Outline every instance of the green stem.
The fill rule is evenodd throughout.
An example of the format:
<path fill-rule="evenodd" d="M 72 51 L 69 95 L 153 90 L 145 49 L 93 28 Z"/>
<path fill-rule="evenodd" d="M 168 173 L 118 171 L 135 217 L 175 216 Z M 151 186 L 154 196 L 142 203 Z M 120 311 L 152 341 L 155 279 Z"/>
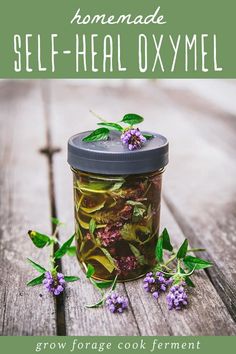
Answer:
<path fill-rule="evenodd" d="M 206 249 L 202 248 L 192 248 L 193 249 L 189 249 L 187 252 L 187 253 L 191 252 L 195 252 L 206 251 Z"/>
<path fill-rule="evenodd" d="M 167 266 L 176 258 L 177 254 L 178 253 L 174 253 L 167 262 L 164 263 L 165 266 Z"/>
<path fill-rule="evenodd" d="M 58 242 L 57 238 L 58 230 L 59 232 L 59 228 L 57 225 L 53 233 L 52 238 L 53 241 L 50 246 L 51 246 L 50 255 L 50 263 L 53 270 L 55 267 L 54 249 L 55 244 Z"/>
<path fill-rule="evenodd" d="M 162 267 L 169 271 L 173 270 L 166 265 L 166 264 L 162 264 Z"/>
<path fill-rule="evenodd" d="M 103 122 L 107 123 L 107 121 L 103 118 L 91 110 L 89 110 L 91 114 L 92 114 L 97 118 Z"/>
<path fill-rule="evenodd" d="M 182 261 L 178 260 L 177 265 L 177 273 L 180 274 L 181 274 L 181 262 Z"/>

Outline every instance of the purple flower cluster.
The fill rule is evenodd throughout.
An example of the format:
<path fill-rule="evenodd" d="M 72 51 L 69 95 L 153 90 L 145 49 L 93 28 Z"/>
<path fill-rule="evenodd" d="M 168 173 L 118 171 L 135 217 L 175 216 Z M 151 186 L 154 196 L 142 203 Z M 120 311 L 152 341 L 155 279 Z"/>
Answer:
<path fill-rule="evenodd" d="M 126 297 L 122 296 L 115 292 L 113 292 L 107 296 L 106 301 L 106 306 L 109 310 L 110 312 L 115 313 L 121 313 L 126 309 L 128 308 L 128 300 Z"/>
<path fill-rule="evenodd" d="M 62 292 L 63 292 L 65 285 L 64 275 L 61 273 L 55 273 L 55 275 L 48 271 L 45 274 L 45 278 L 43 281 L 44 286 L 47 291 L 57 296 L 58 295 Z"/>
<path fill-rule="evenodd" d="M 138 265 L 138 262 L 135 256 L 121 256 L 123 257 L 118 257 L 116 258 L 116 262 L 118 269 L 119 270 L 121 274 L 127 274 L 125 273 L 136 269 Z"/>
<path fill-rule="evenodd" d="M 170 289 L 170 291 L 166 297 L 167 303 L 169 310 L 176 309 L 176 310 L 180 310 L 185 306 L 188 304 L 188 298 L 184 288 L 185 283 L 184 283 L 177 285 L 173 285 Z"/>
<path fill-rule="evenodd" d="M 160 291 L 165 292 L 167 288 L 167 286 L 173 281 L 170 279 L 165 279 L 162 272 L 158 272 L 155 274 L 152 273 L 152 272 L 148 272 L 150 273 L 147 273 L 145 278 L 144 279 L 144 286 L 143 286 L 146 292 L 148 292 L 152 293 L 153 297 L 156 299 L 158 299 Z"/>
<path fill-rule="evenodd" d="M 134 129 L 126 130 L 121 136 L 121 140 L 123 144 L 127 145 L 128 149 L 132 151 L 133 150 L 135 150 L 141 148 L 144 142 L 145 144 L 146 140 L 146 139 L 142 134 L 138 128 Z"/>
<path fill-rule="evenodd" d="M 97 233 L 97 235 L 101 241 L 102 245 L 106 247 L 111 245 L 111 244 L 120 240 L 121 240 L 120 227 L 123 225 L 120 223 L 118 223 L 112 226 L 107 226 L 103 229 Z"/>

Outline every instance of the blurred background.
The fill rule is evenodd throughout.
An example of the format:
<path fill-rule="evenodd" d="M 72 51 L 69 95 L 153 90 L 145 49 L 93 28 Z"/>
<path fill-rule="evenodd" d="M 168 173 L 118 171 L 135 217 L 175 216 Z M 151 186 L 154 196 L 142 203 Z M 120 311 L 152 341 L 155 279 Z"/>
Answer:
<path fill-rule="evenodd" d="M 176 223 L 184 236 L 189 238 L 192 246 L 203 247 L 207 249 L 206 257 L 215 263 L 215 267 L 209 270 L 207 274 L 208 280 L 214 287 L 230 316 L 235 319 L 235 302 L 236 273 L 235 268 L 236 236 L 236 166 L 235 162 L 236 140 L 236 80 L 27 80 L 1 80 L 0 85 L 0 203 L 1 256 L 0 260 L 2 272 L 1 300 L 4 305 L 1 314 L 4 325 L 3 332 L 8 334 L 31 333 L 36 319 L 39 325 L 34 333 L 43 333 L 45 329 L 40 316 L 33 312 L 34 290 L 28 293 L 24 285 L 30 271 L 24 259 L 34 252 L 33 258 L 43 263 L 44 255 L 36 253 L 26 236 L 28 229 L 36 229 L 48 233 L 51 227 L 50 215 L 56 216 L 67 223 L 61 234 L 62 238 L 73 231 L 72 174 L 66 161 L 67 139 L 78 132 L 95 128 L 97 120 L 89 111 L 90 109 L 110 121 L 118 121 L 127 113 L 136 113 L 144 117 L 144 122 L 139 128 L 154 131 L 166 136 L 170 143 L 170 162 L 163 177 L 163 198 L 162 221 L 165 227 L 165 209 L 174 217 L 169 227 L 174 229 Z M 52 317 L 47 323 L 49 333 L 54 333 L 55 322 Z M 54 305 L 44 302 L 44 312 L 53 312 Z M 75 266 L 64 264 L 64 270 L 73 273 Z M 24 330 L 20 326 L 17 317 L 24 322 Z M 66 306 L 67 317 L 72 302 Z M 24 294 L 23 300 L 19 301 L 19 294 Z M 25 314 L 24 307 L 28 306 L 29 312 Z M 71 335 L 77 333 L 73 328 L 70 331 Z"/>

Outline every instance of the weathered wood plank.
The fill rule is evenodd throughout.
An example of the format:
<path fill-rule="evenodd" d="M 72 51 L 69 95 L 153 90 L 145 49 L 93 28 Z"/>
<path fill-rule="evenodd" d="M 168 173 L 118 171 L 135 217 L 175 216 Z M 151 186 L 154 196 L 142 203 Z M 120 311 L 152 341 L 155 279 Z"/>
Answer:
<path fill-rule="evenodd" d="M 201 209 L 205 203 L 212 202 L 208 195 L 197 193 L 195 198 L 196 189 L 192 188 L 193 180 L 193 172 L 189 173 L 188 168 L 189 164 L 193 169 L 193 157 L 197 159 L 195 174 L 199 171 L 199 165 L 202 159 L 205 161 L 204 170 L 210 172 L 215 171 L 215 166 L 211 167 L 209 163 L 210 152 L 214 152 L 214 156 L 218 162 L 229 165 L 229 159 L 218 147 L 214 147 L 202 136 L 196 138 L 199 146 L 203 144 L 198 157 L 194 149 L 194 144 L 189 152 L 189 148 L 183 148 L 183 139 L 187 136 L 187 146 L 191 145 L 192 139 L 199 132 L 185 111 L 184 119 L 183 112 L 178 108 L 176 113 L 176 106 L 170 107 L 170 101 L 162 89 L 154 88 L 158 91 L 153 93 L 154 87 L 146 84 L 143 89 L 102 87 L 94 88 L 90 86 L 76 87 L 69 84 L 56 86 L 52 82 L 52 90 L 53 94 L 51 111 L 53 138 L 56 145 L 64 143 L 63 150 L 64 156 L 55 156 L 56 193 L 59 215 L 71 224 L 72 206 L 72 184 L 69 169 L 64 173 L 66 157 L 66 147 L 65 140 L 77 131 L 86 130 L 94 127 L 94 118 L 89 119 L 88 109 L 91 108 L 106 118 L 113 117 L 121 117 L 124 113 L 135 110 L 146 117 L 145 125 L 147 129 L 151 126 L 153 130 L 161 132 L 170 138 L 171 146 L 171 162 L 165 183 L 165 195 L 170 195 L 172 200 L 176 199 L 178 189 L 178 198 L 185 188 L 188 199 L 193 195 L 196 200 L 191 198 L 191 205 L 185 200 L 185 209 L 188 209 L 187 218 L 191 212 L 197 221 L 202 214 Z M 125 332 L 129 331 L 133 334 L 193 334 L 231 334 L 236 332 L 230 316 L 220 298 L 206 276 L 195 279 L 199 289 L 192 299 L 190 315 L 184 311 L 181 315 L 173 313 L 169 315 L 163 302 L 165 298 L 154 308 L 149 298 L 145 298 L 140 282 L 127 283 L 125 287 L 128 295 L 132 301 L 132 314 L 136 317 L 127 321 L 134 326 L 126 326 Z M 74 302 L 75 296 L 71 295 L 66 302 L 66 313 L 68 334 L 100 334 L 100 330 L 105 334 L 124 334 L 116 319 L 115 326 L 113 318 L 104 318 L 105 314 L 96 310 L 101 319 L 99 331 L 95 326 L 91 327 L 95 317 L 93 311 L 90 320 L 90 313 L 85 313 L 80 304 Z M 184 238 L 172 216 L 164 208 L 163 221 L 175 230 L 178 236 L 178 241 Z M 76 289 L 70 289 L 79 297 L 84 291 L 93 299 L 95 295 L 84 282 L 84 286 L 78 285 Z M 223 178 L 222 173 L 217 179 L 217 185 L 212 189 L 217 191 Z M 202 189 L 208 177 L 207 172 L 201 175 Z M 217 262 L 221 260 L 214 256 L 211 250 L 209 255 Z M 176 185 L 176 174 L 173 169 L 181 174 Z M 186 232 L 187 236 L 191 238 L 194 246 L 197 242 Z M 70 270 L 78 269 L 76 263 Z M 219 326 L 218 320 L 223 322 L 224 326 Z M 228 189 L 232 190 L 233 186 L 232 181 Z M 226 265 L 223 261 L 221 265 L 226 270 Z M 194 202 L 200 207 L 197 211 Z M 199 301 L 202 307 L 196 306 Z M 82 319 L 78 326 L 78 318 Z M 64 268 L 69 270 L 64 262 Z M 228 250 L 228 257 L 232 251 Z M 221 234 L 221 242 L 224 242 Z M 106 96 L 106 103 L 103 102 Z M 214 275 L 217 271 L 212 271 Z M 226 272 L 230 277 L 230 272 Z"/>
<path fill-rule="evenodd" d="M 0 241 L 1 285 L 1 291 L 0 300 L 1 304 L 0 311 L 1 335 L 52 335 L 56 333 L 55 312 L 53 299 L 45 293 L 43 289 L 38 287 L 28 289 L 25 284 L 29 279 L 37 276 L 37 272 L 33 270 L 26 262 L 26 258 L 30 257 L 47 266 L 45 251 L 38 252 L 27 237 L 27 230 L 35 228 L 48 233 L 50 229 L 50 207 L 48 189 L 48 168 L 46 158 L 39 154 L 39 149 L 45 145 L 45 126 L 39 89 L 36 82 L 12 81 L 0 84 L 0 138 L 1 142 L 0 157 L 0 217 L 1 221 L 0 230 L 1 237 Z"/>

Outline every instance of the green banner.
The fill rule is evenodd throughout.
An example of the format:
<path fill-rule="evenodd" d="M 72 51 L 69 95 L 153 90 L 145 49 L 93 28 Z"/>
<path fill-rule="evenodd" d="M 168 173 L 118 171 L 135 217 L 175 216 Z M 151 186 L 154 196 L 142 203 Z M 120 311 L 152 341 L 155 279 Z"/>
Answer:
<path fill-rule="evenodd" d="M 0 15 L 0 78 L 7 78 L 236 78 L 236 39 L 235 22 L 236 4 L 235 0 L 145 0 L 127 1 L 101 0 L 97 1 L 91 0 L 43 0 L 39 1 L 27 0 L 2 0 Z"/>
<path fill-rule="evenodd" d="M 236 337 L 13 337 L 1 337 L 1 352 L 11 354 L 15 353 L 24 354 L 41 353 L 45 354 L 60 353 L 64 354 L 75 353 L 91 354 L 100 353 L 108 354 L 109 353 L 115 354 L 122 353 L 133 354 L 160 353 L 171 354 L 176 353 L 221 354 L 226 351 L 229 354 L 235 353 Z"/>

